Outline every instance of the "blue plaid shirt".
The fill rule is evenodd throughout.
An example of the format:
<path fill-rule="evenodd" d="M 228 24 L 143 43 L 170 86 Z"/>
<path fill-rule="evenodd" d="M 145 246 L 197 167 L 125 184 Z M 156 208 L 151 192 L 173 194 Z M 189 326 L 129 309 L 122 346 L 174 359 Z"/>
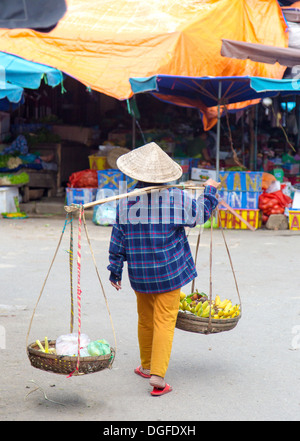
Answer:
<path fill-rule="evenodd" d="M 210 217 L 218 202 L 215 187 L 207 186 L 203 194 L 195 200 L 187 192 L 176 188 L 161 190 L 158 199 L 157 194 L 135 197 L 134 201 L 129 198 L 122 201 L 118 205 L 116 222 L 113 227 L 109 250 L 109 264 L 108 269 L 111 273 L 110 280 L 114 282 L 121 280 L 124 262 L 127 261 L 129 278 L 132 288 L 136 291 L 144 293 L 160 293 L 172 291 L 181 288 L 197 277 L 197 273 L 184 227 L 194 227 L 198 224 L 204 224 Z"/>

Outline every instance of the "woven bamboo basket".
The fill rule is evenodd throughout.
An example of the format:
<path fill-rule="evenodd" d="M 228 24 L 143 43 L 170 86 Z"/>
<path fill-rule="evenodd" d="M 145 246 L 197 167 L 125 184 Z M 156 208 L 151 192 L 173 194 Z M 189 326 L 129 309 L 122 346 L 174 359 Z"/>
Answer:
<path fill-rule="evenodd" d="M 229 250 L 222 225 L 220 221 L 221 228 L 224 241 L 233 275 L 240 304 L 240 316 L 233 318 L 219 319 L 215 319 L 210 316 L 207 318 L 199 317 L 191 313 L 184 311 L 179 311 L 177 317 L 176 328 L 186 331 L 191 332 L 208 335 L 209 334 L 215 334 L 232 330 L 236 327 L 242 315 L 242 308 L 240 295 L 238 285 Z M 210 258 L 210 293 L 208 301 L 211 306 L 213 304 L 212 297 L 212 265 L 213 243 L 213 216 L 212 214 L 211 221 Z M 197 241 L 195 259 L 195 265 L 196 265 L 200 243 L 200 238 L 201 230 L 199 229 L 198 239 Z M 195 280 L 193 280 L 191 291 L 191 293 L 194 293 L 195 284 Z M 220 220 L 220 214 L 218 208 L 217 211 Z"/>
<path fill-rule="evenodd" d="M 58 374 L 67 375 L 74 373 L 74 376 L 89 374 L 101 371 L 108 368 L 111 368 L 115 357 L 115 351 L 111 347 L 111 354 L 97 357 L 80 357 L 80 362 L 78 371 L 76 370 L 78 358 L 77 356 L 72 357 L 68 356 L 60 356 L 53 354 L 47 354 L 40 351 L 36 343 L 32 343 L 27 348 L 27 353 L 32 366 L 38 369 Z M 49 340 L 49 348 L 55 348 L 56 340 Z M 45 342 L 41 342 L 44 346 Z"/>
<path fill-rule="evenodd" d="M 198 317 L 192 314 L 185 312 L 179 311 L 177 319 L 176 328 L 186 331 L 196 333 L 205 334 L 205 335 L 218 333 L 232 330 L 236 327 L 241 316 L 235 318 L 227 319 L 213 319 Z"/>

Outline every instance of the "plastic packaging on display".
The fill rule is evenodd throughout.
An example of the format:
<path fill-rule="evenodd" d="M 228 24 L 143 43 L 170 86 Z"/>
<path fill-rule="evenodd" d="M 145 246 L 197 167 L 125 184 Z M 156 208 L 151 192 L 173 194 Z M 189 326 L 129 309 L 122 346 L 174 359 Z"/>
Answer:
<path fill-rule="evenodd" d="M 71 333 L 73 334 L 62 335 L 56 339 L 56 351 L 57 355 L 72 356 L 78 356 L 78 333 Z M 90 342 L 89 337 L 85 334 L 80 334 L 80 356 L 89 356 L 89 353 L 87 352 L 87 348 Z"/>
<path fill-rule="evenodd" d="M 111 351 L 109 343 L 106 340 L 102 339 L 104 340 L 100 340 L 94 341 L 89 343 L 88 347 L 88 351 L 90 356 L 101 356 L 105 355 L 110 354 Z"/>

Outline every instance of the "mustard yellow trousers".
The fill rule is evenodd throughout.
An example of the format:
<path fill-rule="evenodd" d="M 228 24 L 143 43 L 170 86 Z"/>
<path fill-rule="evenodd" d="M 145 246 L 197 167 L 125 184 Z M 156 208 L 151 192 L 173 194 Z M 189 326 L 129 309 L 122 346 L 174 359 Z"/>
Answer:
<path fill-rule="evenodd" d="M 180 289 L 174 291 L 158 294 L 141 293 L 136 292 L 137 301 L 138 323 L 138 336 L 140 352 L 141 364 L 144 369 L 150 369 L 151 375 L 156 375 L 164 378 L 169 364 L 173 342 L 175 328 L 178 312 L 180 300 Z"/>

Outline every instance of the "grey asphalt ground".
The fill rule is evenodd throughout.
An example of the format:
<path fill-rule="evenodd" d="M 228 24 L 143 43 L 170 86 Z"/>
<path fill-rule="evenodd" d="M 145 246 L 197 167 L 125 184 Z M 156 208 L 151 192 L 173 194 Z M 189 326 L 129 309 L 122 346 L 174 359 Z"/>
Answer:
<path fill-rule="evenodd" d="M 112 369 L 86 376 L 69 378 L 41 371 L 31 367 L 26 352 L 26 337 L 32 312 L 51 262 L 64 222 L 62 216 L 21 220 L 0 219 L 0 361 L 1 365 L 0 388 L 0 421 L 92 421 L 113 422 L 144 421 L 148 422 L 245 421 L 300 421 L 300 285 L 299 281 L 300 233 L 289 231 L 226 231 L 226 237 L 230 248 L 242 298 L 243 316 L 237 328 L 227 333 L 205 336 L 176 329 L 171 359 L 166 379 L 173 387 L 173 392 L 160 398 L 151 397 L 148 381 L 137 376 L 132 372 L 139 363 L 136 302 L 125 271 L 122 291 L 118 293 L 109 286 L 107 269 L 108 250 L 111 227 L 98 227 L 88 220 L 88 228 L 98 267 L 107 295 L 117 338 L 117 355 Z M 30 342 L 47 337 L 52 339 L 69 332 L 69 273 L 68 262 L 69 228 L 66 233 L 35 316 L 30 336 Z M 113 344 L 112 328 L 86 240 L 82 235 L 82 330 L 93 339 L 104 338 Z M 214 293 L 237 302 L 235 287 L 221 233 L 218 229 L 214 232 L 213 273 Z M 209 291 L 209 232 L 205 231 L 201 240 L 196 287 L 202 291 Z M 190 235 L 191 248 L 195 250 L 197 231 Z M 190 285 L 184 289 L 189 294 Z"/>

